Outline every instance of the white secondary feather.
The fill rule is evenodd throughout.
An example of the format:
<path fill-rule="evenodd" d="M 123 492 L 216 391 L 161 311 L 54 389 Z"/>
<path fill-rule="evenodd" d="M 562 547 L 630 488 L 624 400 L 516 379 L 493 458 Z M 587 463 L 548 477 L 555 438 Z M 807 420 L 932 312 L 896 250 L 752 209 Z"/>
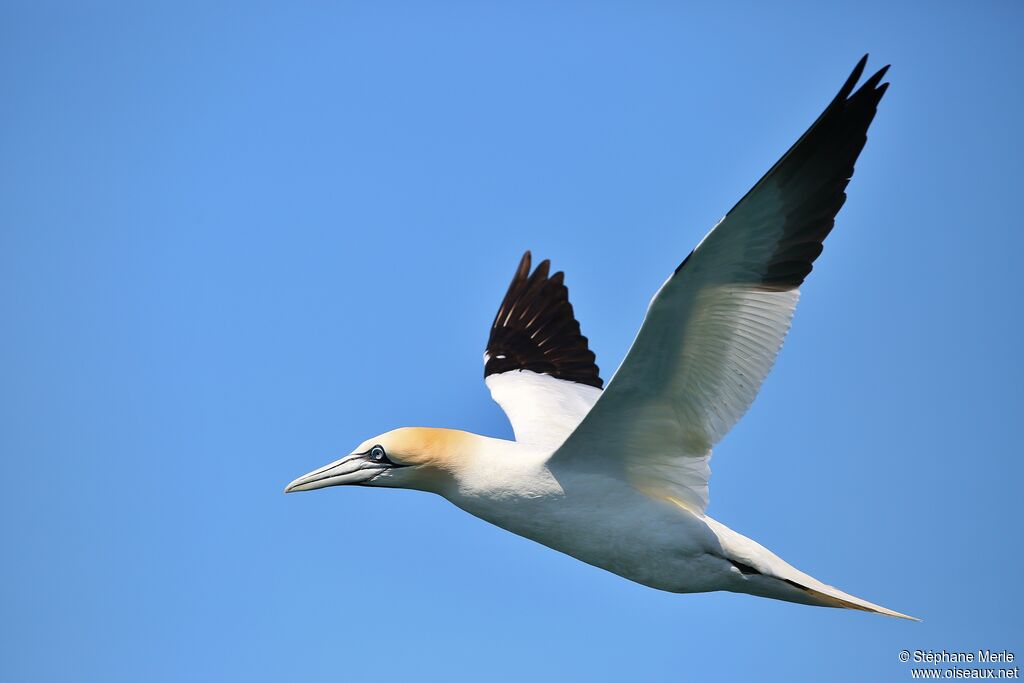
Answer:
<path fill-rule="evenodd" d="M 601 390 L 591 386 L 564 380 L 526 370 L 515 370 L 488 376 L 485 380 L 493 398 L 507 415 L 512 426 L 516 441 L 527 444 L 549 447 L 553 450 L 562 444 L 568 436 L 580 423 L 593 406 L 601 394 Z"/>
<path fill-rule="evenodd" d="M 800 291 L 757 284 L 758 275 L 770 257 L 780 229 L 748 211 L 739 210 L 723 221 L 703 240 L 685 264 L 660 289 L 651 302 L 645 320 L 625 360 L 590 413 L 552 460 L 618 466 L 634 485 L 651 494 L 675 499 L 702 513 L 707 504 L 711 449 L 748 410 L 773 364 L 790 325 Z"/>
<path fill-rule="evenodd" d="M 803 136 L 701 241 L 653 298 L 641 329 L 621 366 L 588 415 L 550 460 L 551 467 L 597 470 L 626 479 L 643 492 L 675 500 L 701 514 L 707 506 L 710 450 L 750 407 L 775 360 L 790 325 L 799 296 L 798 287 L 810 271 L 846 197 L 845 190 L 885 84 L 879 85 L 885 68 L 867 80 L 856 93 L 852 91 L 865 65 L 863 59 L 826 110 Z"/>
<path fill-rule="evenodd" d="M 345 484 L 416 489 L 437 493 L 481 519 L 642 584 L 677 593 L 726 590 L 814 605 L 864 610 L 900 617 L 907 616 L 849 595 L 798 570 L 761 545 L 707 516 L 710 451 L 750 407 L 777 356 L 799 299 L 799 287 L 810 272 L 845 198 L 845 190 L 885 86 L 881 69 L 853 93 L 866 62 L 862 59 L 833 101 L 803 137 L 706 236 L 655 295 L 626 359 L 605 389 L 594 354 L 574 314 L 562 272 L 552 273 L 546 259 L 533 270 L 530 251 L 523 255 L 491 326 L 484 358 L 484 381 L 510 421 L 517 441 L 486 437 L 457 430 L 416 427 L 399 428 L 364 441 L 348 456 L 293 481 L 285 491 L 307 490 Z"/>

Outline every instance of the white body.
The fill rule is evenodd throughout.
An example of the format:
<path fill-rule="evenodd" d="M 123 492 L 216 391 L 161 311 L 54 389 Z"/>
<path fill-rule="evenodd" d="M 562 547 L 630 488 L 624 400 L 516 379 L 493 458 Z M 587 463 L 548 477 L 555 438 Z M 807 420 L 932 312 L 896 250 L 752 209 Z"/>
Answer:
<path fill-rule="evenodd" d="M 732 565 L 711 553 L 721 552 L 717 537 L 703 518 L 673 503 L 650 498 L 620 481 L 597 474 L 560 472 L 556 475 L 546 467 L 550 453 L 538 448 L 489 438 L 490 445 L 476 467 L 457 479 L 449 489 L 441 492 L 451 503 L 495 525 L 642 584 L 673 592 L 694 592 L 718 589 Z"/>
<path fill-rule="evenodd" d="M 650 497 L 621 480 L 596 473 L 575 472 L 570 468 L 549 469 L 550 449 L 480 436 L 478 458 L 438 493 L 463 510 L 504 529 L 641 584 L 661 590 L 680 593 L 726 590 L 815 605 L 854 607 L 900 617 L 904 615 L 848 595 L 796 569 L 760 545 L 715 520 L 680 503 Z M 759 574 L 746 574 L 735 563 L 757 569 Z M 810 591 L 792 585 L 796 582 Z"/>
<path fill-rule="evenodd" d="M 815 605 L 865 610 L 900 617 L 906 616 L 847 594 L 800 572 L 760 545 L 707 516 L 711 450 L 751 406 L 785 339 L 806 277 L 846 197 L 845 190 L 885 85 L 883 68 L 853 92 L 865 65 L 865 56 L 819 119 L 678 266 L 651 300 L 645 320 L 621 366 L 604 389 L 593 354 L 574 316 L 561 271 L 552 275 L 546 260 L 531 272 L 531 252 L 525 253 L 493 323 L 484 358 L 486 384 L 512 424 L 515 442 L 448 430 L 405 427 L 364 442 L 349 456 L 294 481 L 286 492 L 346 484 L 415 488 L 438 493 L 466 511 L 507 530 L 644 585 L 677 593 L 726 590 Z"/>

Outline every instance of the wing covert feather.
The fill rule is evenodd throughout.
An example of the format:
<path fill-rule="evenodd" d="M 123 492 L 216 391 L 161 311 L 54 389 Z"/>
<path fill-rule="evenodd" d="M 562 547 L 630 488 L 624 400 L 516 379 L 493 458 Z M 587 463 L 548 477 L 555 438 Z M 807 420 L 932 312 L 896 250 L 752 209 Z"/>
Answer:
<path fill-rule="evenodd" d="M 879 84 L 887 68 L 883 68 L 853 92 L 866 64 L 866 55 L 817 121 L 696 247 L 654 296 L 637 337 L 618 371 L 587 416 L 553 457 L 551 463 L 620 471 L 640 489 L 677 500 L 701 512 L 706 507 L 711 448 L 728 432 L 752 404 L 784 341 L 799 297 L 799 287 L 810 272 L 846 196 L 845 191 L 878 104 L 888 84 Z"/>

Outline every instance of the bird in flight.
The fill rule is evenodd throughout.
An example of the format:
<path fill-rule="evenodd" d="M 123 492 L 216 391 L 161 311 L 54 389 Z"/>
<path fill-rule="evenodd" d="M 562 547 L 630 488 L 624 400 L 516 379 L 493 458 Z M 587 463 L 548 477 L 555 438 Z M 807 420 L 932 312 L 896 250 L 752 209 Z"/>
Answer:
<path fill-rule="evenodd" d="M 606 387 L 573 312 L 561 271 L 551 274 L 548 260 L 531 270 L 530 251 L 523 256 L 492 325 L 484 359 L 485 383 L 513 426 L 514 442 L 451 429 L 405 427 L 365 440 L 348 455 L 289 483 L 286 493 L 347 485 L 416 489 L 439 494 L 467 512 L 507 530 L 644 585 L 676 593 L 724 590 L 810 605 L 854 609 L 905 618 L 913 618 L 838 590 L 796 569 L 769 550 L 707 515 L 710 451 L 747 411 L 773 364 L 789 328 L 801 287 L 832 228 L 868 129 L 888 84 L 881 82 L 887 66 L 854 89 L 866 66 L 866 54 L 826 109 L 803 136 L 697 245 L 655 294 L 629 353 Z"/>

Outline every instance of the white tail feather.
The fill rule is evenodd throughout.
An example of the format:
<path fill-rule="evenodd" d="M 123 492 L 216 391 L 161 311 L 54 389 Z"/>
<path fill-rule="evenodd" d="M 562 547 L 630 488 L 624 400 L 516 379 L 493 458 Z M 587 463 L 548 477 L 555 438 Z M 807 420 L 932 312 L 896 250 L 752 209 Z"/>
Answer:
<path fill-rule="evenodd" d="M 757 571 L 756 575 L 751 576 L 741 572 L 742 579 L 734 590 L 773 598 L 813 605 L 861 610 L 894 617 L 916 621 L 920 619 L 884 607 L 849 594 L 822 582 L 792 566 L 753 540 L 741 535 L 709 517 L 704 517 L 705 521 L 719 539 L 726 558 Z"/>

